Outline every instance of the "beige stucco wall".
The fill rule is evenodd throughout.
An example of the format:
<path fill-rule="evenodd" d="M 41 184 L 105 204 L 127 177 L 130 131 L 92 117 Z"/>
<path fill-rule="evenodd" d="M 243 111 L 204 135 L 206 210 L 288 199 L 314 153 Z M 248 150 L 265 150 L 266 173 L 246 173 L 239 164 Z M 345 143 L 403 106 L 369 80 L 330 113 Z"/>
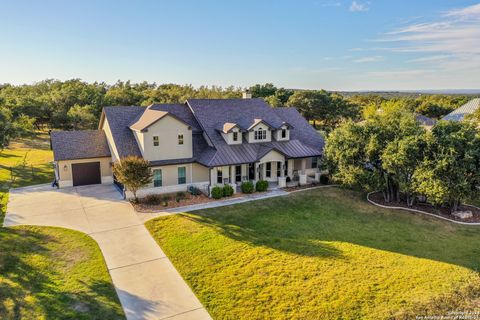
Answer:
<path fill-rule="evenodd" d="M 279 141 L 288 141 L 290 138 L 290 128 L 289 130 L 287 126 L 282 126 L 282 127 L 275 131 L 275 135 L 274 135 L 276 140 Z M 286 129 L 286 137 L 284 138 L 281 137 L 282 129 Z"/>
<path fill-rule="evenodd" d="M 133 131 L 138 143 L 144 159 L 151 161 L 160 160 L 191 158 L 193 153 L 192 144 L 192 131 L 186 124 L 178 120 L 174 117 L 167 115 L 150 126 L 146 132 Z M 183 133 L 184 141 L 183 145 L 178 145 L 178 135 Z M 159 136 L 159 146 L 153 146 L 153 136 Z"/>
<path fill-rule="evenodd" d="M 197 182 L 208 181 L 209 179 L 209 169 L 206 167 L 197 163 L 193 163 L 192 166 L 192 182 Z"/>
<path fill-rule="evenodd" d="M 169 165 L 152 167 L 152 171 L 158 169 L 162 170 L 162 187 L 154 187 L 153 182 L 138 191 L 138 196 L 141 197 L 151 194 L 159 194 L 174 193 L 180 191 L 187 191 L 188 186 L 194 185 L 194 186 L 207 193 L 209 180 L 208 174 L 209 172 L 208 168 L 196 163 L 186 163 L 188 164 L 174 165 Z M 186 184 L 178 184 L 178 167 L 186 167 Z M 131 198 L 132 196 L 131 192 L 127 191 L 126 194 L 127 199 Z"/>
<path fill-rule="evenodd" d="M 114 162 L 118 160 L 119 159 L 119 155 L 115 145 L 109 124 L 107 119 L 105 116 L 104 121 L 102 127 L 106 135 L 107 141 L 110 150 L 111 156 L 112 154 L 112 159 Z"/>
<path fill-rule="evenodd" d="M 247 141 L 249 143 L 270 142 L 272 138 L 272 132 L 267 125 L 263 123 L 259 123 L 250 130 L 248 131 L 246 135 Z M 260 128 L 265 129 L 267 132 L 266 139 L 262 140 L 255 140 L 254 137 L 254 131 L 259 129 Z"/>
<path fill-rule="evenodd" d="M 272 150 L 259 160 L 260 163 L 274 161 L 279 161 L 283 162 L 285 161 L 285 157 L 280 153 L 274 150 Z"/>
<path fill-rule="evenodd" d="M 226 142 L 226 143 L 231 145 L 234 144 L 241 144 L 243 139 L 242 134 L 238 128 L 234 128 L 227 134 L 226 134 L 222 132 L 221 134 L 224 139 Z M 236 132 L 238 136 L 238 137 L 237 141 L 234 141 L 233 138 L 233 133 Z"/>
<path fill-rule="evenodd" d="M 79 163 L 96 162 L 100 162 L 101 179 L 102 183 L 113 183 L 113 178 L 112 169 L 110 164 L 112 160 L 111 158 L 89 158 L 87 159 L 68 160 L 62 161 L 58 161 L 56 165 L 59 180 L 58 181 L 60 187 L 64 187 L 73 186 L 72 169 L 72 164 Z"/>

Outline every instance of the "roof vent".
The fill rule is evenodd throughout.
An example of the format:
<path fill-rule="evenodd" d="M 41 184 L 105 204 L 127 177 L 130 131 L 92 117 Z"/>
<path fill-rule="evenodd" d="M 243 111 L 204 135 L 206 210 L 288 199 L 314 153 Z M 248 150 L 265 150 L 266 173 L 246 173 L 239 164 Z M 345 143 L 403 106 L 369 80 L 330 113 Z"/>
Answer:
<path fill-rule="evenodd" d="M 242 98 L 245 99 L 250 99 L 252 98 L 252 94 L 250 93 L 248 89 L 246 89 L 242 94 Z"/>

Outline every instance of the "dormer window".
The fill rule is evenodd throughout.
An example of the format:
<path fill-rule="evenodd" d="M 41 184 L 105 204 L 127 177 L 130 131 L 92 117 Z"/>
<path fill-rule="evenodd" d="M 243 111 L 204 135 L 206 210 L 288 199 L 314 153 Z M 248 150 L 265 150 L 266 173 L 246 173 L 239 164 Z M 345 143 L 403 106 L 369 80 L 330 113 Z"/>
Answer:
<path fill-rule="evenodd" d="M 236 142 L 238 141 L 238 132 L 233 132 L 233 141 Z"/>
<path fill-rule="evenodd" d="M 178 145 L 183 145 L 184 143 L 184 138 L 183 134 L 179 134 L 178 137 Z"/>
<path fill-rule="evenodd" d="M 267 138 L 267 131 L 261 127 L 256 130 L 255 129 L 254 135 L 254 139 L 257 140 L 266 140 Z"/>
<path fill-rule="evenodd" d="M 159 136 L 153 136 L 153 146 L 159 146 Z"/>
<path fill-rule="evenodd" d="M 283 128 L 281 131 L 281 138 L 284 139 L 286 138 L 287 134 L 287 129 Z"/>

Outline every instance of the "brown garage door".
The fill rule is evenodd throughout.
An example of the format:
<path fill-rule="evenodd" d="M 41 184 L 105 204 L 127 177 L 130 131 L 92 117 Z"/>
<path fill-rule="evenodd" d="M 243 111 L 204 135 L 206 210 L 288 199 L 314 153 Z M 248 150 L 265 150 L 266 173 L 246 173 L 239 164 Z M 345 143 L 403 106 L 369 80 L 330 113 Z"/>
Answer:
<path fill-rule="evenodd" d="M 87 185 L 92 184 L 100 184 L 101 182 L 100 166 L 100 162 L 89 162 L 87 163 L 82 163 L 72 164 L 72 168 L 73 186 Z"/>

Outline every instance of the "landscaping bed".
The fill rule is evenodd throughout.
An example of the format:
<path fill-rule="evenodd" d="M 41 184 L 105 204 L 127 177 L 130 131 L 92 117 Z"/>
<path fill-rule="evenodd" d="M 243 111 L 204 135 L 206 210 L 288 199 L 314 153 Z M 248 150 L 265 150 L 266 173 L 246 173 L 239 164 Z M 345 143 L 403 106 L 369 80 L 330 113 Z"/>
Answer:
<path fill-rule="evenodd" d="M 381 192 L 377 192 L 369 194 L 368 198 L 375 203 L 383 206 L 390 207 L 399 207 L 407 209 L 411 209 L 421 211 L 441 217 L 450 220 L 459 222 L 470 223 L 480 223 L 480 208 L 474 206 L 463 204 L 458 208 L 458 211 L 471 211 L 473 215 L 471 218 L 462 219 L 458 217 L 451 214 L 450 208 L 444 207 L 435 207 L 428 203 L 423 203 L 417 202 L 412 206 L 408 206 L 402 197 L 402 201 L 398 202 L 386 202 Z"/>
<path fill-rule="evenodd" d="M 138 203 L 131 203 L 136 211 L 142 213 L 163 211 L 167 209 L 199 204 L 213 202 L 226 199 L 237 198 L 245 195 L 241 193 L 237 193 L 229 197 L 218 199 L 210 198 L 204 194 L 198 195 L 193 195 L 189 193 L 185 193 L 185 195 L 180 197 L 182 198 L 177 200 L 176 194 L 157 195 L 160 200 L 158 203 L 149 203 L 147 197 L 139 199 Z"/>

